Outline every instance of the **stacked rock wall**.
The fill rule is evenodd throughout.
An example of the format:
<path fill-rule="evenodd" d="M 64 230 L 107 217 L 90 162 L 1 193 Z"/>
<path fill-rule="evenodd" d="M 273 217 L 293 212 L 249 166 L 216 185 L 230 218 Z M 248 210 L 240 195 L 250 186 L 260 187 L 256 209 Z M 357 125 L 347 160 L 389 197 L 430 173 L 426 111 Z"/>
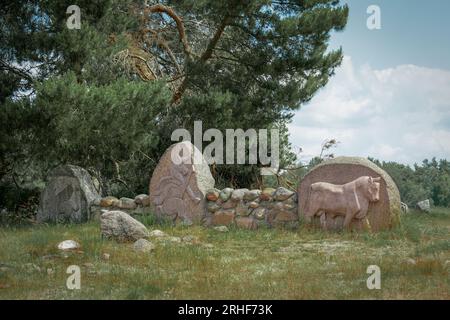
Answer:
<path fill-rule="evenodd" d="M 206 225 L 215 226 L 222 225 L 229 226 L 234 225 L 239 228 L 250 229 L 256 229 L 262 226 L 269 227 L 275 227 L 294 228 L 298 227 L 297 201 L 297 194 L 282 187 L 275 189 L 269 188 L 262 190 L 235 189 L 227 188 L 222 190 L 214 189 L 208 191 L 206 195 L 207 203 L 207 212 Z"/>

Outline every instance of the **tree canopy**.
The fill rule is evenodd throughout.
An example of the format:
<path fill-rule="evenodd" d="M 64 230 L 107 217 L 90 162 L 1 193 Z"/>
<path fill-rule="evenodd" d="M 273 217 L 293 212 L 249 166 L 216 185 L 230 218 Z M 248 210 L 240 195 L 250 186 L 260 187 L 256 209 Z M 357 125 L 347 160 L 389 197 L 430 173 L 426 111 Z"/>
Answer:
<path fill-rule="evenodd" d="M 347 22 L 348 8 L 337 0 L 221 1 L 194 0 L 172 1 L 138 1 L 124 0 L 76 1 L 81 10 L 81 29 L 69 29 L 66 24 L 69 15 L 66 11 L 73 1 L 49 0 L 19 0 L 2 5 L 0 9 L 0 110 L 1 134 L 0 179 L 2 188 L 29 188 L 28 182 L 42 180 L 49 168 L 62 163 L 82 165 L 98 178 L 107 193 L 146 193 L 149 177 L 161 154 L 171 144 L 170 133 L 177 128 L 192 130 L 194 121 L 201 120 L 204 128 L 243 128 L 278 128 L 282 131 L 281 164 L 292 164 L 295 160 L 287 142 L 286 126 L 295 111 L 325 85 L 342 59 L 342 50 L 331 51 L 327 46 L 332 32 L 343 30 Z M 220 185 L 230 181 L 236 186 L 258 183 L 257 166 L 220 166 L 214 167 L 214 174 Z"/>

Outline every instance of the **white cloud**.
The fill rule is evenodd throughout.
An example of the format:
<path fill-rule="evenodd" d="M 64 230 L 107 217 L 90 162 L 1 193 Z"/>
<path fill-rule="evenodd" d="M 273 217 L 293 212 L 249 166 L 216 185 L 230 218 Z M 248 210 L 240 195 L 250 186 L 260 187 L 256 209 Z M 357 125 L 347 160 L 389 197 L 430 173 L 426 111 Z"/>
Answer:
<path fill-rule="evenodd" d="M 302 157 L 306 160 L 319 153 L 321 144 L 325 139 L 334 138 L 341 142 L 334 153 L 338 155 L 370 156 L 382 160 L 412 164 L 434 156 L 438 158 L 450 158 L 450 71 L 426 68 L 413 65 L 404 65 L 382 70 L 375 70 L 367 65 L 355 69 L 350 57 L 345 57 L 342 65 L 325 88 L 320 91 L 313 100 L 297 112 L 289 128 L 292 145 L 303 148 Z"/>

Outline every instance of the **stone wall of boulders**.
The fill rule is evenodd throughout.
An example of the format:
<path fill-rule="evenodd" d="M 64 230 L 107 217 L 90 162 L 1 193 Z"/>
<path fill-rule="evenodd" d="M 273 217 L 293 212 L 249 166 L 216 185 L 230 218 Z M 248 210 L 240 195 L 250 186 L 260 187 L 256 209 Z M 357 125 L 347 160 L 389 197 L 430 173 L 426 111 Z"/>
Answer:
<path fill-rule="evenodd" d="M 299 221 L 297 211 L 297 205 L 298 201 L 296 193 L 287 189 L 281 187 L 276 189 L 268 188 L 261 190 L 237 189 L 226 188 L 222 190 L 214 189 L 209 190 L 206 195 L 206 203 L 204 224 L 207 226 L 234 226 L 245 229 L 256 229 L 260 227 L 277 227 L 293 229 L 298 227 Z M 100 199 L 91 205 L 91 215 L 93 219 L 99 220 L 103 212 L 110 211 L 121 211 L 127 213 L 132 216 L 139 215 L 150 215 L 154 214 L 150 207 L 150 199 L 149 195 L 137 195 L 134 199 L 128 198 L 118 198 L 109 196 Z"/>
<path fill-rule="evenodd" d="M 152 214 L 150 206 L 150 199 L 149 195 L 142 194 L 135 197 L 134 199 L 123 197 L 119 199 L 115 197 L 111 196 L 104 197 L 99 199 L 92 204 L 90 208 L 92 220 L 100 220 L 100 216 L 107 211 L 121 211 L 126 213 L 132 216 L 135 215 L 148 215 Z"/>
<path fill-rule="evenodd" d="M 256 229 L 262 226 L 269 227 L 297 228 L 299 221 L 297 210 L 297 205 L 298 201 L 296 192 L 280 187 L 276 189 L 268 188 L 261 190 L 236 189 L 226 188 L 222 190 L 214 189 L 208 191 L 206 195 L 207 204 L 206 224 L 212 226 L 217 226 L 221 225 L 228 226 L 234 225 L 239 228 L 250 229 Z"/>

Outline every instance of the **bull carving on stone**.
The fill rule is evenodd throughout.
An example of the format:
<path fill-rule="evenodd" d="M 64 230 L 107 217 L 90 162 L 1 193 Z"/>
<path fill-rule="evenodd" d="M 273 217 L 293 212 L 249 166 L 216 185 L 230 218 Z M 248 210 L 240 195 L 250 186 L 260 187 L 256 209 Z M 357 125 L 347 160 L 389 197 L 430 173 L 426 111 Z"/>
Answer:
<path fill-rule="evenodd" d="M 328 215 L 334 218 L 337 216 L 344 216 L 343 228 L 348 229 L 353 219 L 365 219 L 369 208 L 369 203 L 379 201 L 380 183 L 381 178 L 375 178 L 368 176 L 361 176 L 355 180 L 342 185 L 337 185 L 324 182 L 319 182 L 311 184 L 309 190 L 309 194 L 305 209 L 305 220 L 310 223 L 314 216 L 319 216 L 322 227 L 326 228 L 326 220 Z"/>

